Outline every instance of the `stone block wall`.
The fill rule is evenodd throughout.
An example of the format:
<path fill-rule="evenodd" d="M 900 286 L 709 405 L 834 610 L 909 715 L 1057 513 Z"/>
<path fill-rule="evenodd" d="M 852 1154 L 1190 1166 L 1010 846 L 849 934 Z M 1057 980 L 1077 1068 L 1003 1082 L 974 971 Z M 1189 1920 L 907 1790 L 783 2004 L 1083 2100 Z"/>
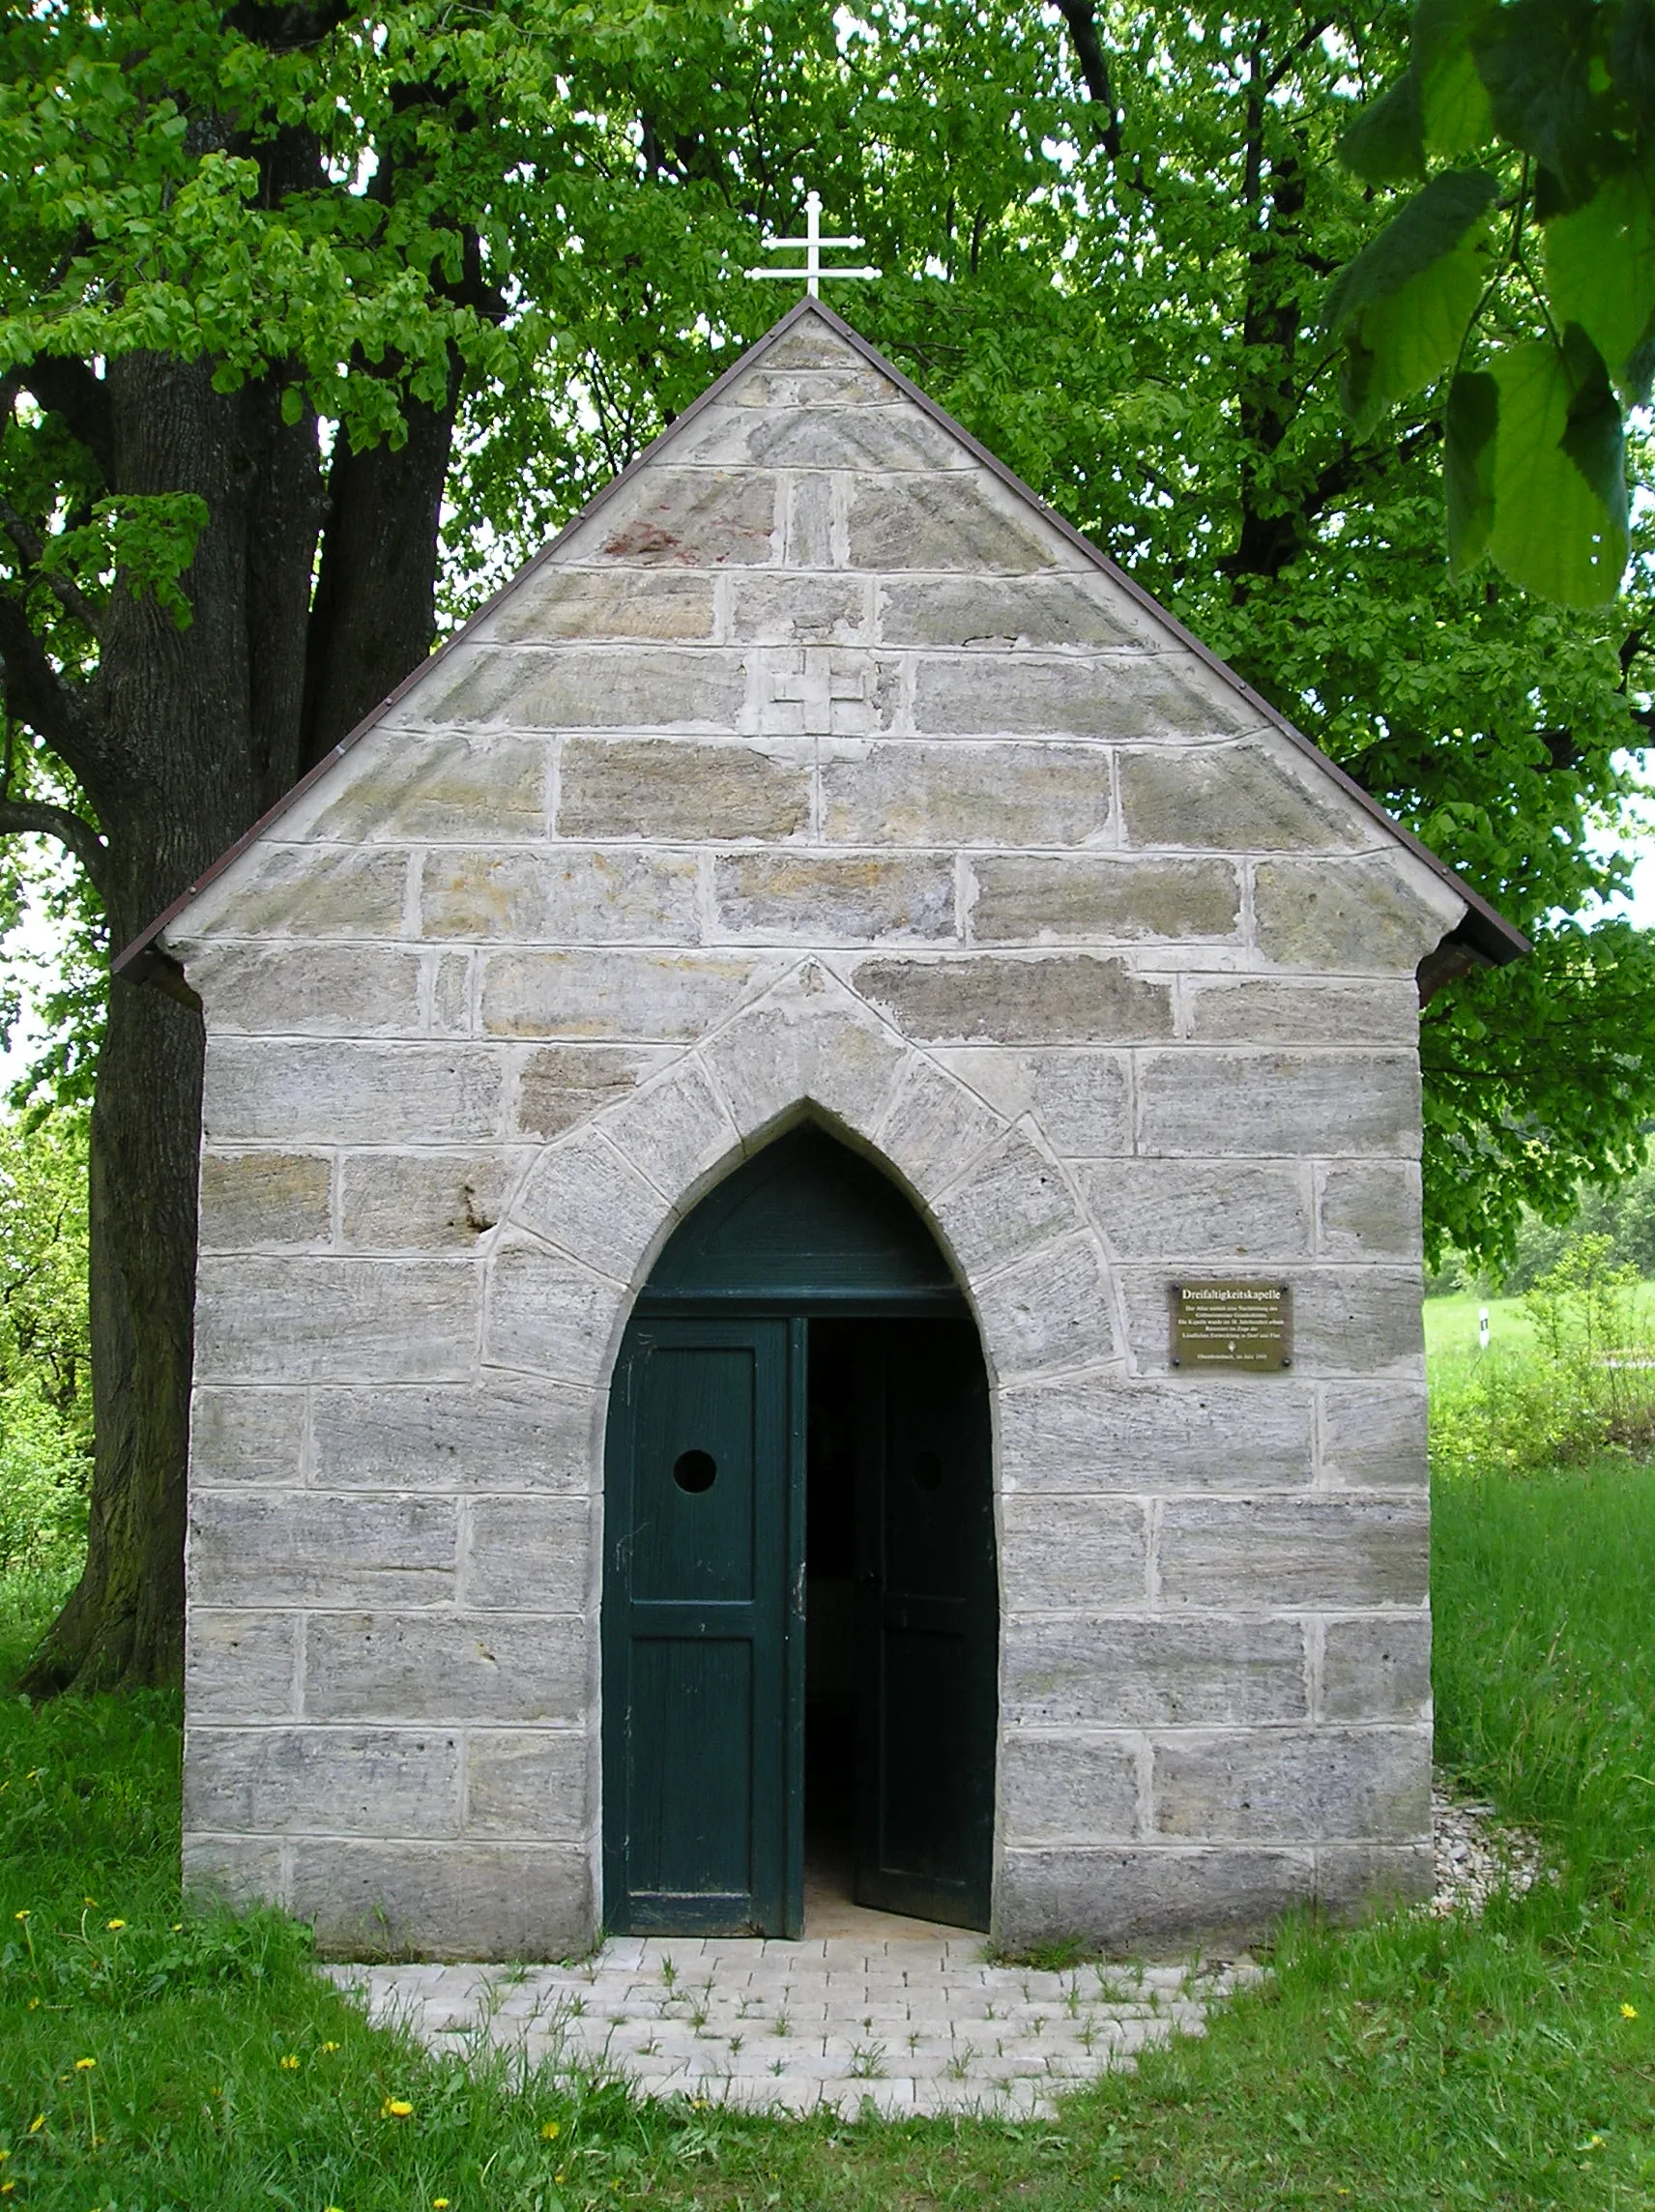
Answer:
<path fill-rule="evenodd" d="M 1139 1947 L 1254 1933 L 1294 1900 L 1347 1911 L 1427 1881 L 1430 1738 L 1414 966 L 1460 917 L 1453 891 L 1098 566 L 825 324 L 805 320 L 771 344 L 567 534 L 169 929 L 209 1023 L 190 1527 L 186 1850 L 191 1876 L 315 1917 L 325 1945 L 452 1956 L 566 1955 L 598 1925 L 600 1549 L 605 1383 L 630 1304 L 673 1224 L 746 1150 L 808 1111 L 886 1164 L 936 1230 L 979 1318 L 994 1393 L 1002 1636 L 994 1935 L 1008 1945 L 1070 1932 Z M 1282 1376 L 1203 1379 L 1169 1366 L 1168 1282 L 1261 1272 L 1293 1286 L 1294 1366 Z"/>

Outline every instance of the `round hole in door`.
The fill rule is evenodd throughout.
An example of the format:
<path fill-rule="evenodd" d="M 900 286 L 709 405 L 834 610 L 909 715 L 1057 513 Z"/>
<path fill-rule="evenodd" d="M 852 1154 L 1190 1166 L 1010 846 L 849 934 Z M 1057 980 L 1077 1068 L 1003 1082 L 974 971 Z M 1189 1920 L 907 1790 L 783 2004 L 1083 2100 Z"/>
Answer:
<path fill-rule="evenodd" d="M 924 1450 L 916 1455 L 914 1470 L 914 1477 L 918 1489 L 932 1494 L 941 1487 L 943 1480 L 943 1467 L 939 1457 L 934 1451 Z"/>
<path fill-rule="evenodd" d="M 681 1454 L 674 1463 L 672 1471 L 675 1482 L 683 1491 L 692 1495 L 704 1493 L 711 1487 L 717 1471 L 716 1463 L 711 1454 L 700 1449 L 689 1449 Z"/>

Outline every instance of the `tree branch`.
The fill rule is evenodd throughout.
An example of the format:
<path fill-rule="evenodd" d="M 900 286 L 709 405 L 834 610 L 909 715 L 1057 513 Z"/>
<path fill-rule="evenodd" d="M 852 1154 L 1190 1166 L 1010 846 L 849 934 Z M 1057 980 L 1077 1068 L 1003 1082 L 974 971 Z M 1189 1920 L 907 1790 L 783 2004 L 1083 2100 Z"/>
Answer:
<path fill-rule="evenodd" d="M 44 542 L 31 524 L 7 502 L 0 498 L 0 524 L 23 560 L 57 599 L 66 612 L 82 625 L 95 638 L 98 634 L 97 613 L 72 580 L 47 570 L 44 564 L 45 548 Z"/>
<path fill-rule="evenodd" d="M 1122 116 L 1117 106 L 1106 57 L 1098 36 L 1093 0 L 1057 0 L 1060 10 L 1068 27 L 1077 61 L 1091 102 L 1103 112 L 1098 135 L 1113 163 L 1120 160 L 1122 149 Z"/>
<path fill-rule="evenodd" d="M 72 358 L 40 357 L 18 371 L 18 381 L 47 412 L 59 416 L 74 438 L 90 451 L 107 481 L 114 472 L 114 440 L 112 412 L 107 389 L 83 361 Z"/>
<path fill-rule="evenodd" d="M 105 888 L 108 850 L 93 826 L 69 809 L 42 801 L 0 798 L 0 835 L 34 833 L 51 836 L 75 855 L 95 888 L 102 894 Z"/>
<path fill-rule="evenodd" d="M 29 726 L 46 742 L 83 784 L 95 785 L 101 770 L 107 766 L 104 750 L 79 698 L 53 667 L 42 644 L 30 626 L 19 599 L 0 591 L 0 690 L 7 712 Z"/>

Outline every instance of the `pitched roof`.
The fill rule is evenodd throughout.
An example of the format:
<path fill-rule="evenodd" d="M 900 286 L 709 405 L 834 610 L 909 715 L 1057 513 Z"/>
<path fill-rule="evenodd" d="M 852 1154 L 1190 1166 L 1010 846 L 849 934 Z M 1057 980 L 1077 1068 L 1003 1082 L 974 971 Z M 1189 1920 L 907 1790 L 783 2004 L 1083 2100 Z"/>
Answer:
<path fill-rule="evenodd" d="M 476 628 L 527 577 L 555 559 L 561 546 L 648 466 L 661 457 L 703 413 L 803 319 L 817 317 L 947 433 L 1221 680 L 1264 721 L 1283 735 L 1397 841 L 1426 864 L 1466 904 L 1466 917 L 1421 970 L 1430 988 L 1473 965 L 1509 963 L 1530 949 L 1528 939 L 1166 609 L 823 302 L 804 297 L 736 361 L 678 420 L 605 485 L 505 587 L 398 685 L 114 959 L 113 973 L 132 981 L 165 980 L 177 973 L 156 942 L 205 888 L 249 847 Z"/>

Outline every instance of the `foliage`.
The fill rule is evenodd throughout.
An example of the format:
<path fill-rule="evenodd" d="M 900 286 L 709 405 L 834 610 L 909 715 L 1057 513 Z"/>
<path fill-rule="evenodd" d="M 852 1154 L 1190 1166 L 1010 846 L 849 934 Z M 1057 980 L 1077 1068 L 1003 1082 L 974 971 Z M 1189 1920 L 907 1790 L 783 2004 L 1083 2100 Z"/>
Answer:
<path fill-rule="evenodd" d="M 86 1273 L 86 1129 L 84 1113 L 43 1118 L 0 1117 L 0 1574 L 24 1567 L 49 1571 L 75 1560 L 84 1542 L 91 1418 Z"/>
<path fill-rule="evenodd" d="M 1655 373 L 1655 15 L 1647 0 L 1417 0 L 1407 70 L 1364 108 L 1341 142 L 1346 162 L 1372 186 L 1420 185 L 1333 283 L 1325 308 L 1326 329 L 1345 345 L 1345 398 L 1358 427 L 1372 427 L 1395 403 L 1446 379 L 1444 468 L 1449 556 L 1462 571 L 1488 553 L 1518 585 L 1578 606 L 1605 604 L 1615 597 L 1630 550 L 1624 413 L 1648 401 Z"/>

